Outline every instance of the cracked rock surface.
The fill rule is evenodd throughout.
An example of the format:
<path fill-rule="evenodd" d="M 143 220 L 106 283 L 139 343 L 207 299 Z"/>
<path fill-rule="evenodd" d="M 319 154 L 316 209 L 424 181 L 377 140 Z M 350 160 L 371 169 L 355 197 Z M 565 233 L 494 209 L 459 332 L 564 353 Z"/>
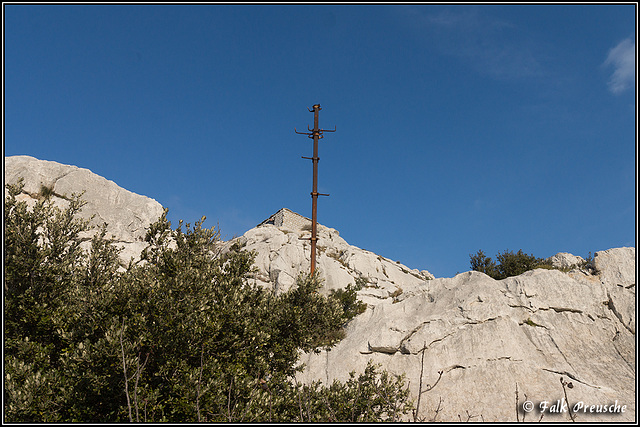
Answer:
<path fill-rule="evenodd" d="M 573 387 L 566 389 L 569 404 L 602 405 L 617 402 L 627 406 L 622 414 L 576 414 L 576 421 L 632 421 L 635 417 L 635 248 L 616 248 L 594 253 L 595 272 L 577 267 L 584 259 L 567 253 L 560 253 L 553 257 L 554 264 L 566 271 L 539 269 L 498 281 L 482 273 L 471 271 L 449 278 L 435 278 L 426 271 L 412 270 L 401 264 L 348 244 L 336 230 L 319 225 L 317 266 L 327 292 L 365 278 L 365 287 L 358 292 L 359 299 L 368 304 L 368 309 L 349 323 L 345 339 L 328 351 L 303 355 L 301 361 L 306 367 L 297 377 L 301 382 L 347 380 L 351 371 L 362 372 L 370 359 L 389 371 L 405 375 L 415 403 L 417 399 L 424 350 L 423 391 L 435 384 L 431 390 L 422 394 L 418 417 L 427 421 L 516 421 L 516 385 L 520 406 L 525 400 L 555 402 L 565 396 L 561 378 Z M 255 282 L 282 292 L 294 286 L 296 275 L 309 269 L 310 251 L 308 230 L 261 224 L 238 238 L 248 249 L 257 251 Z M 570 422 L 568 413 L 547 413 L 541 418 L 545 421 Z M 526 415 L 526 421 L 538 421 L 542 414 L 536 410 Z M 517 416 L 522 420 L 525 414 L 521 409 Z"/>
<path fill-rule="evenodd" d="M 307 366 L 298 379 L 302 381 L 320 380 L 330 384 L 334 379 L 346 380 L 350 371 L 362 372 L 370 358 L 392 373 L 405 374 L 415 402 L 418 394 L 422 367 L 423 391 L 436 384 L 430 391 L 423 392 L 418 417 L 425 420 L 448 421 L 516 421 L 516 384 L 520 404 L 529 399 L 537 405 L 542 401 L 553 403 L 565 397 L 560 378 L 573 386 L 566 389 L 569 403 L 573 405 L 583 402 L 586 406 L 618 403 L 626 406 L 624 414 L 576 413 L 576 421 L 633 421 L 635 417 L 635 248 L 617 248 L 596 253 L 598 274 L 589 275 L 576 270 L 566 273 L 556 270 L 535 269 L 518 276 L 497 281 L 484 274 L 471 271 L 449 278 L 440 278 L 423 282 L 395 302 L 370 306 L 366 312 L 351 321 L 345 339 L 332 349 L 318 354 L 305 354 L 302 361 Z M 570 420 L 568 412 L 554 414 L 547 412 L 542 420 L 565 422 Z M 538 421 L 542 414 L 536 410 L 526 415 L 526 421 Z M 525 414 L 521 410 L 518 415 L 521 421 Z"/>
<path fill-rule="evenodd" d="M 78 215 L 86 220 L 94 216 L 90 224 L 100 226 L 105 222 L 108 224 L 106 238 L 113 238 L 115 244 L 124 248 L 120 255 L 123 262 L 127 262 L 132 258 L 136 259 L 146 245 L 143 241 L 147 227 L 162 215 L 163 207 L 155 200 L 129 191 L 87 169 L 55 162 L 41 160 L 28 156 L 5 156 L 5 184 L 15 184 L 20 177 L 24 178 L 24 191 L 17 197 L 34 205 L 44 186 L 53 191 L 52 199 L 57 206 L 64 208 L 68 206 L 67 197 L 84 192 L 82 199 L 87 202 Z M 93 233 L 90 233 L 83 237 L 89 239 Z"/>

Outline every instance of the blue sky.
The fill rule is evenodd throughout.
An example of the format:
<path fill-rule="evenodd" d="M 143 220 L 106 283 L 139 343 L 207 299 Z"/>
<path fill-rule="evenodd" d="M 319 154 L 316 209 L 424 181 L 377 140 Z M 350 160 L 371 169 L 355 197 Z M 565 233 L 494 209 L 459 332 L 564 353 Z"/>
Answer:
<path fill-rule="evenodd" d="M 338 130 L 320 141 L 319 191 L 332 196 L 319 198 L 318 222 L 337 229 L 349 243 L 444 278 L 469 270 L 469 255 L 481 249 L 491 257 L 507 249 L 547 257 L 563 251 L 579 255 L 620 246 L 636 246 L 636 5 L 465 5 L 162 5 L 36 6 L 4 4 L 4 156 L 26 155 L 87 168 L 131 191 L 153 198 L 169 209 L 170 220 L 193 222 L 206 214 L 206 225 L 219 226 L 224 238 L 240 235 L 283 207 L 311 217 L 312 162 L 300 158 L 312 154 L 312 140 L 293 132 L 313 125 L 313 114 L 306 109 L 320 103 L 320 127 Z"/>

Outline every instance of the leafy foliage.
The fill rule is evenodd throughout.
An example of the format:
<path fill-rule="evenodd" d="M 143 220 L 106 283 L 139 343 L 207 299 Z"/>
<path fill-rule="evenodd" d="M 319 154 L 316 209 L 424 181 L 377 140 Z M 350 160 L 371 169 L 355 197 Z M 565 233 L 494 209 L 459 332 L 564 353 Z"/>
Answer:
<path fill-rule="evenodd" d="M 367 305 L 357 299 L 357 291 L 362 289 L 362 284 L 348 284 L 345 288 L 341 288 L 336 290 L 331 290 L 330 297 L 335 299 L 341 303 L 345 325 L 349 320 L 365 311 L 367 307 Z"/>
<path fill-rule="evenodd" d="M 400 416 L 409 412 L 413 406 L 409 401 L 409 390 L 403 387 L 404 381 L 404 376 L 394 378 L 385 371 L 379 372 L 379 366 L 369 362 L 363 374 L 356 377 L 354 372 L 350 372 L 350 378 L 344 383 L 336 381 L 328 388 L 324 388 L 318 382 L 301 388 L 302 399 L 299 405 L 300 415 L 298 419 L 308 422 L 326 421 L 339 422 L 357 422 L 398 421 Z"/>
<path fill-rule="evenodd" d="M 551 269 L 552 267 L 550 263 L 544 259 L 527 254 L 520 250 L 516 253 L 506 250 L 502 253 L 498 253 L 496 257 L 498 262 L 497 264 L 489 257 L 487 257 L 481 249 L 475 254 L 471 254 L 470 257 L 471 270 L 478 271 L 484 273 L 497 280 L 519 275 L 527 271 L 539 268 Z"/>
<path fill-rule="evenodd" d="M 497 274 L 497 268 L 495 262 L 491 258 L 486 256 L 482 250 L 480 250 L 475 254 L 470 255 L 470 262 L 472 270 L 481 272 L 495 278 Z"/>
<path fill-rule="evenodd" d="M 43 198 L 30 208 L 16 197 L 21 192 L 22 184 L 8 187 L 5 205 L 5 422 L 65 422 L 254 421 L 365 421 L 395 419 L 411 409 L 403 378 L 392 376 L 371 365 L 357 378 L 354 372 L 346 383 L 299 385 L 295 380 L 300 352 L 329 348 L 343 337 L 345 324 L 364 309 L 351 286 L 324 296 L 317 292 L 321 284 L 316 276 L 299 276 L 296 287 L 279 296 L 244 279 L 252 272 L 254 255 L 237 246 L 223 252 L 217 230 L 203 228 L 204 217 L 191 227 L 190 223 L 173 230 L 165 214 L 149 228 L 146 238 L 148 245 L 139 262 L 120 266 L 118 251 L 105 236 L 105 226 L 93 236 L 88 252 L 81 245 L 83 232 L 89 230 L 88 222 L 76 218 L 83 204 L 79 195 L 68 198 L 68 207 L 62 210 L 54 206 L 49 198 Z"/>
<path fill-rule="evenodd" d="M 594 258 L 591 252 L 589 252 L 587 258 L 577 265 L 578 268 L 588 273 L 589 274 L 597 274 L 599 273 L 597 267 L 596 269 Z"/>

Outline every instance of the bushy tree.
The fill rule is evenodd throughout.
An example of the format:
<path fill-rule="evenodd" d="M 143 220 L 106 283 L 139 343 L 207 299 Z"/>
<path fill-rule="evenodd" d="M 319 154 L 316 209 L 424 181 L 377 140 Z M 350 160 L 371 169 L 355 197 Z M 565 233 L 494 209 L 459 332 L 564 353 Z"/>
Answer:
<path fill-rule="evenodd" d="M 480 250 L 475 254 L 470 254 L 470 262 L 472 270 L 481 272 L 495 278 L 497 274 L 496 264 L 491 258 L 486 256 L 482 250 Z"/>
<path fill-rule="evenodd" d="M 506 250 L 502 253 L 498 253 L 496 257 L 498 262 L 497 264 L 480 249 L 476 254 L 470 254 L 470 262 L 472 270 L 482 272 L 497 280 L 519 275 L 527 271 L 539 268 L 544 268 L 548 269 L 552 268 L 551 264 L 543 258 L 539 258 L 525 253 L 521 249 L 516 253 Z"/>
<path fill-rule="evenodd" d="M 350 378 L 345 382 L 334 381 L 329 387 L 323 387 L 320 383 L 316 382 L 301 387 L 298 394 L 300 415 L 294 419 L 309 422 L 327 421 L 336 422 L 358 422 L 399 421 L 400 417 L 413 409 L 413 405 L 409 398 L 409 390 L 404 387 L 404 376 L 393 376 L 385 371 L 379 372 L 379 365 L 374 364 L 370 361 L 362 374 L 356 377 L 355 372 L 350 372 Z"/>
<path fill-rule="evenodd" d="M 58 209 L 46 197 L 31 208 L 17 198 L 23 185 L 9 186 L 5 204 L 5 421 L 51 422 L 68 421 L 120 422 L 125 421 L 360 421 L 395 418 L 411 409 L 402 377 L 394 377 L 371 366 L 356 379 L 355 372 L 347 383 L 300 385 L 294 381 L 300 352 L 330 347 L 343 337 L 345 324 L 362 309 L 352 288 L 325 296 L 317 292 L 321 284 L 317 276 L 299 276 L 296 287 L 279 296 L 245 279 L 252 272 L 254 255 L 237 246 L 223 251 L 217 230 L 204 228 L 203 220 L 172 229 L 165 214 L 149 228 L 146 238 L 148 245 L 137 264 L 120 265 L 118 251 L 106 237 L 105 226 L 93 236 L 90 252 L 81 249 L 81 233 L 90 229 L 87 221 L 76 219 L 83 204 L 79 195 L 72 196 L 66 209 Z"/>
<path fill-rule="evenodd" d="M 346 321 L 366 311 L 367 305 L 357 299 L 357 291 L 363 288 L 361 284 L 349 284 L 344 288 L 340 288 L 336 290 L 331 290 L 330 296 L 339 301 L 342 307 L 344 317 Z"/>

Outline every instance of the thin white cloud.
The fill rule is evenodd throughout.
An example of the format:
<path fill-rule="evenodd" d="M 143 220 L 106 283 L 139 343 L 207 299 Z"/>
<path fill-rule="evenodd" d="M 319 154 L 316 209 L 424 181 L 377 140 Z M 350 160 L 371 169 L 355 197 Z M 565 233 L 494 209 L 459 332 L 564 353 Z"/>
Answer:
<path fill-rule="evenodd" d="M 543 69 L 539 61 L 538 48 L 530 35 L 513 23 L 492 15 L 489 10 L 476 7 L 438 7 L 432 8 L 410 7 L 403 9 L 410 27 L 433 48 L 446 55 L 456 57 L 481 72 L 500 79 L 522 78 L 543 74 Z"/>
<path fill-rule="evenodd" d="M 607 58 L 603 65 L 613 67 L 613 73 L 608 82 L 608 86 L 610 91 L 615 94 L 619 94 L 628 89 L 634 87 L 635 83 L 635 51 L 636 53 L 635 41 L 629 38 L 622 41 L 609 51 Z"/>

